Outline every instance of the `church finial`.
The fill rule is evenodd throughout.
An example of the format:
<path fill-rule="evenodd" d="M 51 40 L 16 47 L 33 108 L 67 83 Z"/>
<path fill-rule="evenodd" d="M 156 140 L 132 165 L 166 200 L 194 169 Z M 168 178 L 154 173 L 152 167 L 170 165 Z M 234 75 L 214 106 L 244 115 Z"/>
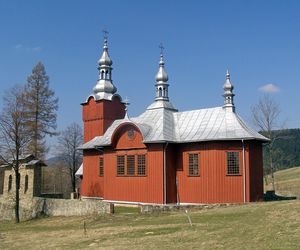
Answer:
<path fill-rule="evenodd" d="M 108 37 L 108 33 L 110 33 L 106 30 L 101 31 L 103 32 L 104 40 L 104 44 L 103 49 L 108 49 L 107 41 Z"/>
<path fill-rule="evenodd" d="M 226 74 L 226 79 L 230 80 L 230 76 L 229 69 L 227 67 Z"/>
<path fill-rule="evenodd" d="M 227 67 L 226 76 L 225 82 L 223 86 L 224 92 L 223 96 L 224 98 L 224 108 L 228 108 L 232 110 L 233 111 L 235 111 L 234 103 L 233 100 L 235 95 L 234 95 L 233 91 L 234 87 L 232 83 L 231 84 L 230 75 L 228 68 Z"/>
<path fill-rule="evenodd" d="M 160 50 L 160 54 L 159 69 L 157 74 L 156 75 L 156 96 L 155 100 L 164 100 L 168 101 L 169 100 L 168 95 L 168 88 L 169 84 L 167 83 L 168 79 L 168 76 L 164 68 L 164 63 L 163 50 L 164 48 L 161 43 L 159 46 Z"/>
<path fill-rule="evenodd" d="M 156 91 L 156 95 L 154 103 L 153 103 L 146 109 L 148 110 L 160 108 L 168 109 L 173 111 L 177 111 L 169 100 L 168 93 L 168 86 L 169 88 L 168 80 L 168 76 L 165 70 L 164 65 L 165 65 L 163 52 L 164 48 L 162 44 L 159 45 L 160 53 L 159 68 L 157 73 L 155 77 L 156 82 L 155 87 Z"/>
<path fill-rule="evenodd" d="M 99 60 L 98 61 L 99 78 L 96 85 L 93 89 L 93 91 L 97 99 L 110 99 L 112 96 L 117 90 L 115 86 L 113 85 L 112 80 L 112 61 L 110 58 L 108 51 L 108 44 L 107 40 L 108 36 L 108 31 L 104 30 L 103 29 L 104 41 L 104 42 L 102 54 Z"/>
<path fill-rule="evenodd" d="M 109 56 L 108 51 L 108 31 L 104 30 L 103 31 L 104 41 L 103 50 L 102 54 L 98 62 L 99 66 L 110 66 L 112 65 L 112 61 Z"/>
<path fill-rule="evenodd" d="M 164 48 L 162 43 L 161 42 L 159 46 L 160 50 L 160 54 L 162 57 L 163 53 Z"/>
<path fill-rule="evenodd" d="M 159 46 L 160 50 L 160 59 L 159 64 L 160 66 L 164 67 L 164 59 L 163 52 L 164 48 L 162 43 L 161 42 Z M 168 80 L 167 78 L 166 82 Z"/>

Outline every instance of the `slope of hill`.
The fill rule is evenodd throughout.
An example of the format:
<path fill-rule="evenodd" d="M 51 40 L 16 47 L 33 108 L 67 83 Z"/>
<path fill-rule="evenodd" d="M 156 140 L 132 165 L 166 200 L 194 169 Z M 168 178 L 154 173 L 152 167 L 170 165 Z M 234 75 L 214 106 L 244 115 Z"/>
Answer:
<path fill-rule="evenodd" d="M 292 168 L 278 171 L 274 173 L 275 179 L 275 188 L 276 194 L 284 196 L 295 196 L 299 198 L 300 198 L 300 167 L 296 167 Z M 265 190 L 270 190 L 272 189 L 271 178 L 269 175 L 267 178 L 267 183 L 265 186 Z"/>
<path fill-rule="evenodd" d="M 273 150 L 273 156 L 275 169 L 279 170 L 288 168 L 296 166 L 300 166 L 300 129 L 286 129 L 282 130 L 274 131 L 277 139 L 274 141 Z M 264 148 L 264 164 L 267 168 L 269 156 L 268 156 L 267 145 Z"/>
<path fill-rule="evenodd" d="M 241 249 L 299 249 L 300 241 L 300 200 L 292 201 L 262 202 L 243 205 L 200 210 L 190 210 L 189 215 L 192 222 L 191 227 L 187 215 L 184 211 L 142 215 L 127 208 L 121 213 L 110 215 L 83 217 L 47 217 L 19 223 L 0 221 L 0 249 L 128 249 L 132 250 L 137 249 Z"/>
<path fill-rule="evenodd" d="M 61 165 L 65 165 L 63 164 L 61 164 L 63 160 L 62 157 L 56 156 L 49 158 L 44 162 L 49 166 Z"/>

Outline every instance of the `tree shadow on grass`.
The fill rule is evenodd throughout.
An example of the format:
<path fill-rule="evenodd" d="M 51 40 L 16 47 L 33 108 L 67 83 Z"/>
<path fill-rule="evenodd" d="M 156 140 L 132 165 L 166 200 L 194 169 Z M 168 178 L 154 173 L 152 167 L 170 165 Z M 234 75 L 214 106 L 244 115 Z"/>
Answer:
<path fill-rule="evenodd" d="M 270 190 L 272 191 L 266 191 L 266 193 L 264 195 L 264 201 L 272 201 L 289 200 L 293 200 L 298 198 L 295 196 L 281 196 L 276 194 L 274 190 Z"/>

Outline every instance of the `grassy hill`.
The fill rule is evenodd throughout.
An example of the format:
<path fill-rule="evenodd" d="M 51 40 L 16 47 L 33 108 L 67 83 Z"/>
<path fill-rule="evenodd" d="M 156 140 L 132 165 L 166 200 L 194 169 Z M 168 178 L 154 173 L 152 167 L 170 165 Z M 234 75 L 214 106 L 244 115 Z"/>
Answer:
<path fill-rule="evenodd" d="M 97 217 L 56 217 L 33 220 L 17 225 L 11 222 L 0 222 L 0 249 L 132 249 L 299 249 L 300 243 L 300 200 L 292 200 L 294 201 L 266 202 L 201 210 L 195 210 L 189 211 L 192 223 L 191 227 L 186 215 L 183 211 L 146 215 L 140 215 L 135 208 L 124 208 L 114 215 L 108 215 Z M 87 227 L 84 231 L 84 222 Z"/>
<path fill-rule="evenodd" d="M 0 222 L 0 249 L 299 249 L 300 243 L 300 199 L 296 200 L 269 202 L 262 202 L 200 210 L 194 209 L 188 210 L 192 223 L 190 227 L 187 215 L 184 211 L 180 211 L 145 215 L 139 214 L 138 209 L 130 207 L 116 207 L 116 214 L 93 217 L 52 217 L 33 220 L 16 224 L 12 222 Z M 276 172 L 275 176 L 277 193 L 283 195 L 300 195 L 300 167 L 293 168 Z"/>
<path fill-rule="evenodd" d="M 284 196 L 296 196 L 300 199 L 300 167 L 295 167 L 288 169 L 282 170 L 275 172 L 274 177 L 275 175 L 275 186 L 276 194 Z M 265 192 L 266 190 L 270 190 L 272 189 L 271 178 L 272 177 L 268 176 L 267 181 L 267 183 L 265 183 Z"/>

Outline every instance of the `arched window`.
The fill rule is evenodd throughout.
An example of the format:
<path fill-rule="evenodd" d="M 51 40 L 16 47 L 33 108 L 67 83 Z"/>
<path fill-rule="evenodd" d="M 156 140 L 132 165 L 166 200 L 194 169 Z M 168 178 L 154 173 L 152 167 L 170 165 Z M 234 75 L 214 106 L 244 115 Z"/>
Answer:
<path fill-rule="evenodd" d="M 26 175 L 25 178 L 25 186 L 24 193 L 26 193 L 28 189 L 28 175 Z"/>
<path fill-rule="evenodd" d="M 12 188 L 12 175 L 9 175 L 8 187 L 8 191 L 10 191 Z"/>
<path fill-rule="evenodd" d="M 104 79 L 104 76 L 105 72 L 103 71 L 101 71 L 101 79 Z"/>
<path fill-rule="evenodd" d="M 109 79 L 109 71 L 106 71 L 106 74 L 105 79 Z"/>
<path fill-rule="evenodd" d="M 163 89 L 159 88 L 159 97 L 163 96 L 162 95 L 162 90 Z"/>

